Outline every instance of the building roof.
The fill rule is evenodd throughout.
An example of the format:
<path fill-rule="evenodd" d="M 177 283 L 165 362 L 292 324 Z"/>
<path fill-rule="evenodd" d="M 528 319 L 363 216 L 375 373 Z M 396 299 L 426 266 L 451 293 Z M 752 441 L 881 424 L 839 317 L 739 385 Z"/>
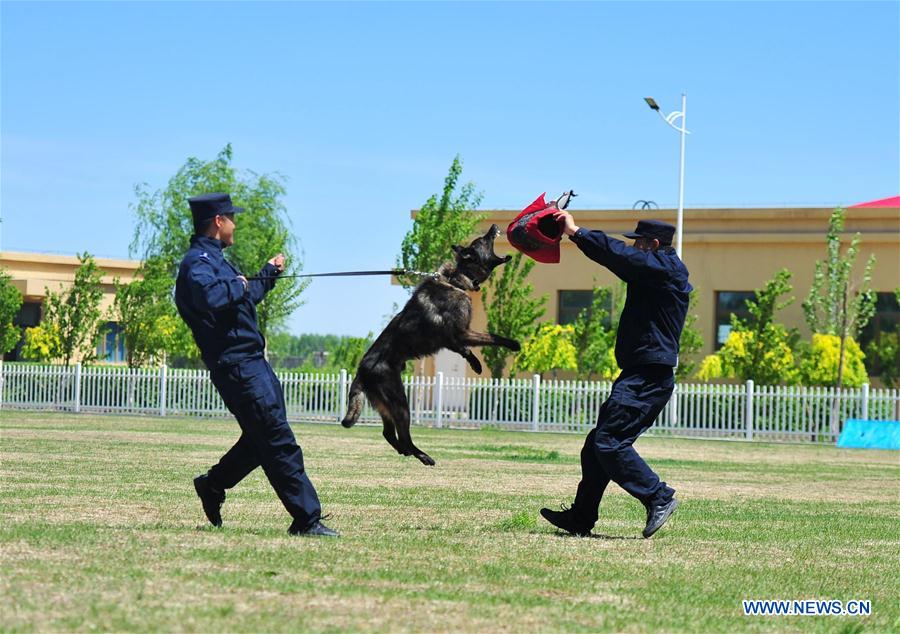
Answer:
<path fill-rule="evenodd" d="M 0 269 L 10 275 L 12 283 L 23 295 L 29 301 L 42 298 L 47 288 L 55 290 L 61 286 L 69 286 L 74 280 L 76 271 L 80 263 L 77 256 L 24 252 L 1 251 L 0 256 Z M 116 278 L 126 281 L 134 278 L 141 264 L 141 261 L 113 258 L 94 258 L 95 262 L 101 271 L 101 283 L 105 286 L 104 291 L 110 294 L 114 292 L 113 285 Z"/>
<path fill-rule="evenodd" d="M 860 203 L 852 206 L 852 208 L 900 208 L 900 196 L 891 197 Z"/>

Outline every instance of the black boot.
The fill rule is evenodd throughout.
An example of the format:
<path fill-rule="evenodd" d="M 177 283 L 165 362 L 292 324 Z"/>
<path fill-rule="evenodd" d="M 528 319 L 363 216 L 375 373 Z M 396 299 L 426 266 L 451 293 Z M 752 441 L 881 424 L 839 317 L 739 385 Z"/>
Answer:
<path fill-rule="evenodd" d="M 222 520 L 220 512 L 221 507 L 225 500 L 225 492 L 214 489 L 209 483 L 208 475 L 204 474 L 199 476 L 194 479 L 194 484 L 197 494 L 201 500 L 204 512 L 207 518 L 212 525 L 216 527 L 222 527 Z"/>
<path fill-rule="evenodd" d="M 591 536 L 591 528 L 586 527 L 580 523 L 573 508 L 567 508 L 563 506 L 561 511 L 557 511 L 546 508 L 541 508 L 540 513 L 543 518 L 556 527 L 573 535 L 581 537 Z"/>
<path fill-rule="evenodd" d="M 662 527 L 676 509 L 678 505 L 677 499 L 673 496 L 668 502 L 657 504 L 652 504 L 647 507 L 647 522 L 642 534 L 644 538 L 649 538 Z"/>
<path fill-rule="evenodd" d="M 314 521 L 312 524 L 301 526 L 296 519 L 287 530 L 291 535 L 329 537 L 337 537 L 341 536 L 338 532 L 328 527 L 319 520 Z"/>

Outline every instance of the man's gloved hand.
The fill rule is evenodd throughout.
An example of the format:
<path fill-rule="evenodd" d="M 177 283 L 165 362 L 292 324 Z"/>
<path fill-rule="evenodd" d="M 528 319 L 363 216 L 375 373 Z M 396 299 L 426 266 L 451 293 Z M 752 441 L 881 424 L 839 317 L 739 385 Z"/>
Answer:
<path fill-rule="evenodd" d="M 280 274 L 284 271 L 285 267 L 285 259 L 283 254 L 278 254 L 268 261 L 272 265 L 276 268 L 276 273 Z"/>

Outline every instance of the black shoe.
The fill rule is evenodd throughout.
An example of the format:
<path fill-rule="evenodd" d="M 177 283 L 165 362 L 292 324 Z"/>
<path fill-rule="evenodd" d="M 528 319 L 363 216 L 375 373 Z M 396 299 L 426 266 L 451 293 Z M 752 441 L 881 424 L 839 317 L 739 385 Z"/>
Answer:
<path fill-rule="evenodd" d="M 584 537 L 591 535 L 591 528 L 586 528 L 580 524 L 575 516 L 574 509 L 563 506 L 561 511 L 557 511 L 546 508 L 541 508 L 540 513 L 543 518 L 556 527 L 573 535 Z"/>
<path fill-rule="evenodd" d="M 647 507 L 647 520 L 645 528 L 642 533 L 644 538 L 648 538 L 658 531 L 674 512 L 678 505 L 678 500 L 674 497 L 666 503 L 652 505 Z"/>
<path fill-rule="evenodd" d="M 212 488 L 208 480 L 208 475 L 204 474 L 199 476 L 194 479 L 194 484 L 197 494 L 201 500 L 204 512 L 208 520 L 214 527 L 222 527 L 222 520 L 220 512 L 221 507 L 225 500 L 225 493 Z"/>
<path fill-rule="evenodd" d="M 341 535 L 338 532 L 328 527 L 319 520 L 317 520 L 310 525 L 303 528 L 300 528 L 295 520 L 290 527 L 288 532 L 292 535 L 307 536 L 330 537 L 338 537 Z"/>

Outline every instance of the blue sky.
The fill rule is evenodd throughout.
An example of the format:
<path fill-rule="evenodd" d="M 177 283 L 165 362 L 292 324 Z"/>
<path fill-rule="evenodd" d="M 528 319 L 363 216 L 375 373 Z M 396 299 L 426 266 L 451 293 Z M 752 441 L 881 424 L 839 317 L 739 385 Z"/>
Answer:
<path fill-rule="evenodd" d="M 410 227 L 409 212 L 439 190 L 453 156 L 462 155 L 465 180 L 472 180 L 484 194 L 482 208 L 523 208 L 541 191 L 558 192 L 571 187 L 581 194 L 573 208 L 632 205 L 639 198 L 673 206 L 677 200 L 678 136 L 646 108 L 641 98 L 652 94 L 666 111 L 679 108 L 681 91 L 688 93 L 685 205 L 849 204 L 900 193 L 900 2 L 606 3 L 52 3 L 3 1 L 0 6 L 2 24 L 0 197 L 3 249 L 128 257 L 135 183 L 161 188 L 190 155 L 209 160 L 230 141 L 236 167 L 284 175 L 292 225 L 303 247 L 306 272 L 385 268 L 393 265 L 403 235 Z M 363 335 L 378 330 L 405 293 L 382 278 L 315 280 L 288 326 L 292 331 Z"/>

